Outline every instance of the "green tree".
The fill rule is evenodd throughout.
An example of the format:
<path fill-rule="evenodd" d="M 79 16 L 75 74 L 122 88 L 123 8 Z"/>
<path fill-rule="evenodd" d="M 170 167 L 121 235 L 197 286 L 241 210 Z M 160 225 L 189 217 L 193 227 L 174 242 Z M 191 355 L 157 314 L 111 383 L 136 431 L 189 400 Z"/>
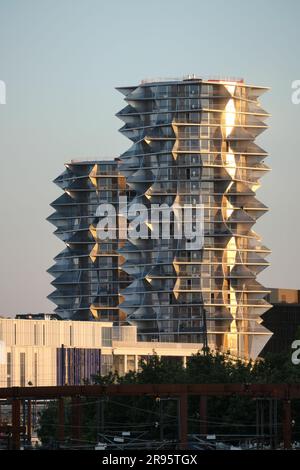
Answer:
<path fill-rule="evenodd" d="M 268 355 L 265 359 L 252 362 L 237 361 L 225 354 L 216 354 L 208 350 L 206 354 L 200 353 L 189 358 L 185 369 L 180 361 L 169 358 L 159 358 L 156 354 L 141 361 L 139 372 L 130 372 L 121 377 L 116 373 L 111 373 L 104 377 L 97 376 L 93 378 L 93 383 L 103 384 L 124 383 L 132 384 L 189 383 L 242 383 L 246 384 L 257 383 L 300 383 L 300 367 L 293 365 L 289 356 L 283 355 Z M 167 400 L 163 403 L 153 397 L 110 397 L 103 403 L 105 431 L 115 433 L 125 430 L 145 430 L 148 439 L 159 439 L 161 435 L 160 425 L 162 408 L 164 416 L 164 438 L 176 439 L 177 433 L 177 403 L 173 400 Z M 253 434 L 255 430 L 255 413 L 256 405 L 254 400 L 246 397 L 231 396 L 226 398 L 210 397 L 208 403 L 209 432 L 222 434 L 226 433 L 237 434 Z M 99 424 L 96 422 L 99 417 L 99 400 L 83 399 L 82 434 L 83 441 L 92 446 L 98 441 Z M 53 401 L 41 414 L 38 434 L 45 445 L 52 445 L 56 442 L 57 426 L 57 404 Z M 199 397 L 191 397 L 189 403 L 189 427 L 191 432 L 199 432 Z M 67 400 L 66 413 L 66 436 L 70 439 L 71 421 L 71 403 Z M 296 422 L 295 428 L 296 432 L 300 431 L 300 407 L 296 402 L 293 406 L 293 418 Z"/>

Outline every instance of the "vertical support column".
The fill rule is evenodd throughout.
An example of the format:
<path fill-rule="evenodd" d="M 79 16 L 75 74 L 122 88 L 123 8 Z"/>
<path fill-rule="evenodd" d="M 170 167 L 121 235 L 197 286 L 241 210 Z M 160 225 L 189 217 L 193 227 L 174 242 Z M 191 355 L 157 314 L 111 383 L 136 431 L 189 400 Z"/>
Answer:
<path fill-rule="evenodd" d="M 12 402 L 12 450 L 20 450 L 20 414 L 21 404 L 19 399 L 13 399 Z"/>
<path fill-rule="evenodd" d="M 283 433 L 284 449 L 291 449 L 292 433 L 292 428 L 291 407 L 291 402 L 288 398 L 283 401 Z"/>
<path fill-rule="evenodd" d="M 96 408 L 96 431 L 97 441 L 101 440 L 100 439 L 100 434 L 102 435 L 104 432 L 105 424 L 105 398 L 106 397 L 102 396 L 97 399 Z"/>
<path fill-rule="evenodd" d="M 101 397 L 100 406 L 100 431 L 103 435 L 104 434 L 105 428 L 105 400 L 104 396 Z"/>
<path fill-rule="evenodd" d="M 274 407 L 273 411 L 274 421 L 274 449 L 278 448 L 277 447 L 278 441 L 278 400 L 276 399 L 274 399 Z"/>
<path fill-rule="evenodd" d="M 208 431 L 207 426 L 207 396 L 200 396 L 199 408 L 200 422 L 200 434 L 207 435 Z"/>
<path fill-rule="evenodd" d="M 65 415 L 64 402 L 64 398 L 61 397 L 58 401 L 58 437 L 59 444 L 63 443 L 65 439 Z"/>
<path fill-rule="evenodd" d="M 184 450 L 185 449 L 187 448 L 187 444 L 188 424 L 188 398 L 186 393 L 182 393 L 180 396 L 180 430 L 179 428 L 180 434 L 180 449 Z"/>
<path fill-rule="evenodd" d="M 163 402 L 162 398 L 159 398 L 159 421 L 160 439 L 161 443 L 164 439 L 164 423 L 163 406 Z M 179 425 L 179 434 L 180 432 L 180 424 Z M 179 418 L 179 423 L 180 423 L 180 419 Z M 180 417 L 180 413 L 179 411 L 179 415 Z M 180 440 L 180 435 L 179 438 Z"/>
<path fill-rule="evenodd" d="M 99 442 L 100 426 L 100 398 L 98 398 L 96 404 L 96 438 L 97 442 Z"/>
<path fill-rule="evenodd" d="M 72 397 L 71 411 L 72 419 L 71 418 L 72 424 L 72 440 L 73 438 L 75 444 L 78 444 L 80 440 L 81 434 L 81 402 L 80 397 Z"/>
<path fill-rule="evenodd" d="M 276 449 L 277 443 L 277 428 L 276 430 L 277 424 L 277 418 L 276 414 L 277 400 L 273 398 L 269 398 L 269 418 L 270 438 L 270 447 L 272 450 Z"/>
<path fill-rule="evenodd" d="M 32 430 L 32 410 L 31 401 L 29 398 L 27 401 L 27 440 L 28 444 L 31 444 Z"/>

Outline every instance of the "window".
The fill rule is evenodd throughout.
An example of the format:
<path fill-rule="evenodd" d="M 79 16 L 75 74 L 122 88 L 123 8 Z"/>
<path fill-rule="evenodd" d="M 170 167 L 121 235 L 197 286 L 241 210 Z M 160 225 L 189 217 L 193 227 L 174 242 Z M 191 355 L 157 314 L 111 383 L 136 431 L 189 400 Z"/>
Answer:
<path fill-rule="evenodd" d="M 20 353 L 20 385 L 21 387 L 25 387 L 25 353 Z"/>
<path fill-rule="evenodd" d="M 73 329 L 72 325 L 70 325 L 69 334 L 69 341 L 71 347 L 73 344 Z"/>
<path fill-rule="evenodd" d="M 208 137 L 209 133 L 209 128 L 206 126 L 201 126 L 201 137 Z"/>
<path fill-rule="evenodd" d="M 12 357 L 11 352 L 8 352 L 7 355 L 7 387 L 11 387 L 12 385 Z"/>
<path fill-rule="evenodd" d="M 112 328 L 110 327 L 102 327 L 101 331 L 102 333 L 102 346 L 105 347 L 111 347 L 112 345 Z"/>
<path fill-rule="evenodd" d="M 38 325 L 34 324 L 34 345 L 37 345 L 37 326 Z"/>
<path fill-rule="evenodd" d="M 37 386 L 38 384 L 38 357 L 36 351 L 34 354 L 34 385 Z"/>
<path fill-rule="evenodd" d="M 201 140 L 201 150 L 208 150 L 209 146 L 209 141 L 207 140 Z"/>
<path fill-rule="evenodd" d="M 101 358 L 101 375 L 106 375 L 113 370 L 113 356 L 111 355 L 102 355 Z"/>
<path fill-rule="evenodd" d="M 133 355 L 128 355 L 127 358 L 127 371 L 135 371 L 135 356 Z"/>
<path fill-rule="evenodd" d="M 168 109 L 168 100 L 161 100 L 160 103 L 160 110 L 163 111 L 167 111 Z"/>
<path fill-rule="evenodd" d="M 113 358 L 113 367 L 116 372 L 118 372 L 118 374 L 122 376 L 125 372 L 124 367 L 125 356 L 121 355 L 114 355 Z"/>

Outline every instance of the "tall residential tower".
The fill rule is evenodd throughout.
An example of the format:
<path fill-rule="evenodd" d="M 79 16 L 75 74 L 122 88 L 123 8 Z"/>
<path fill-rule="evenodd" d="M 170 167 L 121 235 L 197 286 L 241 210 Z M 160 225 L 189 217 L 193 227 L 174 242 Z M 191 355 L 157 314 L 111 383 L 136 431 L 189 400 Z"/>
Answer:
<path fill-rule="evenodd" d="M 55 278 L 53 282 L 56 291 L 49 296 L 57 305 L 56 313 L 63 318 L 89 320 L 112 321 L 116 325 L 136 325 L 139 342 L 199 343 L 199 349 L 205 346 L 245 358 L 256 358 L 272 334 L 261 323 L 261 315 L 270 308 L 264 299 L 268 291 L 256 280 L 257 276 L 268 264 L 265 258 L 269 252 L 253 229 L 256 220 L 267 211 L 267 207 L 256 199 L 256 192 L 260 185 L 260 178 L 269 170 L 264 161 L 268 154 L 255 143 L 256 137 L 266 129 L 265 119 L 269 116 L 261 107 L 258 99 L 267 89 L 263 87 L 248 85 L 242 80 L 205 80 L 192 76 L 182 80 L 147 80 L 138 85 L 118 88 L 125 96 L 126 106 L 117 115 L 125 123 L 120 131 L 132 141 L 132 146 L 115 161 L 71 161 L 62 175 L 54 181 L 65 191 L 52 205 L 56 212 L 48 218 L 57 228 L 56 233 L 66 244 L 65 250 L 56 257 L 56 263 L 49 271 Z M 121 196 L 128 198 L 129 208 L 142 204 L 149 216 L 154 205 L 172 208 L 169 238 L 152 238 L 154 227 L 149 218 L 144 223 L 148 234 L 147 238 L 131 239 L 101 240 L 97 231 L 97 207 L 102 203 L 111 203 L 118 211 Z M 195 208 L 200 205 L 203 209 L 204 243 L 199 247 L 191 244 L 188 236 L 175 237 L 176 211 L 189 206 L 192 225 L 199 220 Z M 161 231 L 164 223 L 163 217 L 156 221 Z"/>
<path fill-rule="evenodd" d="M 126 313 L 128 321 L 137 326 L 140 339 L 182 342 L 203 342 L 207 331 L 208 346 L 243 357 L 256 357 L 271 335 L 261 324 L 260 316 L 270 307 L 264 299 L 267 292 L 255 278 L 268 264 L 264 258 L 270 251 L 262 245 L 259 237 L 252 228 L 258 218 L 266 212 L 267 207 L 256 199 L 256 192 L 260 185 L 260 178 L 269 170 L 264 161 L 268 154 L 255 143 L 256 137 L 266 129 L 265 118 L 269 116 L 260 106 L 258 98 L 267 88 L 246 85 L 243 80 L 204 80 L 193 77 L 181 80 L 148 80 L 139 85 L 119 88 L 125 96 L 126 106 L 117 115 L 125 123 L 120 131 L 132 141 L 132 146 L 120 158 L 119 169 L 136 195 L 131 203 L 142 203 L 150 210 L 151 204 L 165 204 L 177 206 L 204 204 L 204 248 L 195 250 L 187 248 L 186 239 L 178 240 L 171 236 L 170 240 L 146 240 L 128 241 L 121 251 L 126 260 L 122 267 L 134 280 L 123 292 L 124 299 L 119 308 Z"/>
<path fill-rule="evenodd" d="M 101 203 L 112 204 L 118 212 L 119 197 L 126 194 L 126 181 L 118 172 L 117 163 L 113 161 L 105 161 L 93 160 L 77 161 L 73 160 L 65 165 L 66 169 L 54 182 L 65 192 L 51 204 L 56 211 L 47 219 L 56 226 L 55 234 L 65 243 L 66 247 L 55 259 L 55 264 L 47 271 L 56 278 L 51 282 L 56 290 L 48 296 L 57 305 L 55 312 L 62 318 L 77 320 L 87 320 L 112 321 L 117 323 L 125 321 L 124 316 L 119 310 L 120 290 L 129 284 L 129 276 L 119 269 L 120 257 L 118 250 L 124 242 L 117 239 L 111 240 L 98 240 L 97 235 L 97 209 Z"/>

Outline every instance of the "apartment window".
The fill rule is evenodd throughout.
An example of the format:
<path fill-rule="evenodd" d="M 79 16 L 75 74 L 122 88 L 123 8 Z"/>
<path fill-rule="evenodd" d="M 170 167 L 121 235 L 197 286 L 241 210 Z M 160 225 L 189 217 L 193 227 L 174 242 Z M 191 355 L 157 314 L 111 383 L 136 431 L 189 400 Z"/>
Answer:
<path fill-rule="evenodd" d="M 70 325 L 69 334 L 69 341 L 71 347 L 73 344 L 73 329 L 72 325 Z"/>
<path fill-rule="evenodd" d="M 123 355 L 114 355 L 113 358 L 113 367 L 116 372 L 121 376 L 124 375 L 125 372 L 124 367 L 125 356 Z"/>
<path fill-rule="evenodd" d="M 36 352 L 34 354 L 34 385 L 37 386 L 38 384 L 38 356 Z"/>
<path fill-rule="evenodd" d="M 161 100 L 160 103 L 160 110 L 162 110 L 167 111 L 168 109 L 168 100 Z"/>
<path fill-rule="evenodd" d="M 110 327 L 102 327 L 101 332 L 102 330 L 102 346 L 105 347 L 111 347 L 112 345 L 112 328 Z"/>
<path fill-rule="evenodd" d="M 12 356 L 11 352 L 8 352 L 7 355 L 7 387 L 11 387 L 12 385 Z"/>
<path fill-rule="evenodd" d="M 38 325 L 34 324 L 34 345 L 37 345 L 37 326 Z"/>
<path fill-rule="evenodd" d="M 205 112 L 203 112 L 202 115 L 202 122 L 208 123 L 209 121 L 209 113 Z"/>
<path fill-rule="evenodd" d="M 191 136 L 198 137 L 199 135 L 199 130 L 198 126 L 193 126 L 187 129 L 189 130 Z"/>
<path fill-rule="evenodd" d="M 208 278 L 202 278 L 202 286 L 205 290 L 206 289 L 210 288 L 210 279 Z"/>
<path fill-rule="evenodd" d="M 113 356 L 111 355 L 102 355 L 101 358 L 101 373 L 102 375 L 106 375 L 113 370 Z"/>
<path fill-rule="evenodd" d="M 209 128 L 206 126 L 201 126 L 201 137 L 207 137 L 209 134 Z"/>
<path fill-rule="evenodd" d="M 209 146 L 209 144 L 208 140 L 201 140 L 201 150 L 208 150 Z"/>
<path fill-rule="evenodd" d="M 16 346 L 17 342 L 17 326 L 18 325 L 14 324 L 14 343 Z"/>
<path fill-rule="evenodd" d="M 127 358 L 127 371 L 135 371 L 135 356 L 133 355 L 128 355 Z"/>
<path fill-rule="evenodd" d="M 25 353 L 20 353 L 20 385 L 21 387 L 25 387 Z"/>

